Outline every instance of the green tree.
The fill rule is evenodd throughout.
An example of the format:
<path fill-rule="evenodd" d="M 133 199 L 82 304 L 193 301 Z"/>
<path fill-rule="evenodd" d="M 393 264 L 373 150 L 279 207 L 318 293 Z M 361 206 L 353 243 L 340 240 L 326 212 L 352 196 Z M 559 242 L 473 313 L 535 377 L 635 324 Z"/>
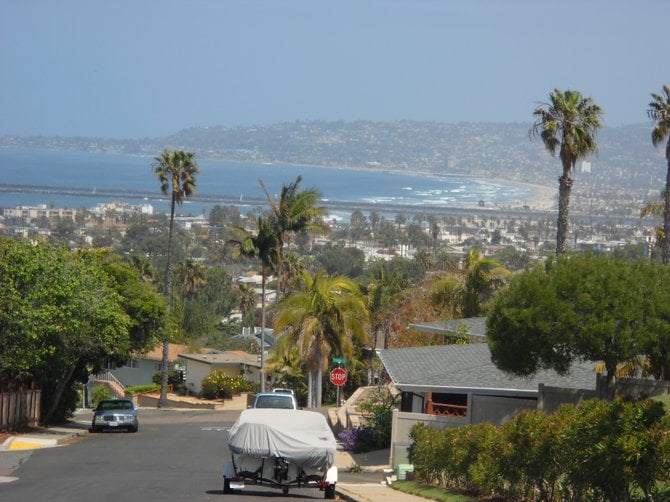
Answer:
<path fill-rule="evenodd" d="M 290 235 L 306 231 L 327 234 L 328 228 L 323 222 L 323 217 L 328 214 L 326 208 L 317 206 L 322 194 L 314 188 L 303 189 L 299 188 L 303 176 L 298 176 L 294 182 L 282 186 L 279 198 L 275 200 L 269 193 L 261 179 L 260 184 L 265 193 L 270 206 L 271 214 L 271 223 L 276 235 L 277 250 L 276 255 L 276 268 L 279 281 L 277 298 L 283 293 L 285 286 L 283 282 L 284 276 L 284 247 Z"/>
<path fill-rule="evenodd" d="M 583 97 L 580 92 L 572 90 L 562 91 L 555 88 L 549 95 L 549 101 L 536 108 L 532 114 L 537 118 L 530 131 L 531 135 L 540 137 L 546 149 L 554 156 L 558 150 L 562 166 L 562 174 L 559 180 L 559 203 L 557 225 L 557 241 L 556 254 L 564 253 L 568 229 L 568 220 L 569 202 L 573 181 L 570 175 L 575 167 L 577 160 L 597 151 L 597 144 L 595 138 L 595 133 L 602 125 L 601 121 L 602 111 L 600 107 L 594 103 L 592 99 Z"/>
<path fill-rule="evenodd" d="M 261 354 L 260 388 L 261 392 L 265 392 L 265 342 L 266 312 L 266 280 L 277 268 L 278 237 L 269 220 L 259 216 L 254 234 L 241 227 L 231 227 L 237 237 L 228 241 L 229 245 L 233 247 L 234 252 L 243 256 L 260 260 L 261 265 L 261 342 L 260 346 Z"/>
<path fill-rule="evenodd" d="M 562 373 L 567 372 L 574 358 L 603 362 L 606 369 L 607 384 L 611 382 L 619 364 L 632 360 L 644 352 L 651 338 L 663 343 L 663 336 L 670 328 L 666 295 L 658 278 L 663 276 L 654 264 L 647 262 L 625 262 L 609 256 L 569 255 L 514 276 L 508 287 L 498 292 L 492 302 L 487 321 L 487 335 L 493 361 L 500 369 L 519 375 L 530 375 L 542 368 L 550 368 Z"/>
<path fill-rule="evenodd" d="M 664 198 L 663 213 L 663 232 L 662 259 L 664 264 L 670 263 L 670 242 L 668 242 L 668 236 L 670 236 L 670 86 L 664 84 L 663 89 L 663 95 L 654 93 L 651 94 L 653 101 L 649 103 L 648 116 L 655 122 L 655 126 L 652 132 L 651 137 L 653 145 L 657 146 L 666 141 L 665 156 L 667 164 L 666 176 L 666 180 L 663 194 Z"/>
<path fill-rule="evenodd" d="M 200 169 L 194 158 L 195 154 L 181 150 L 170 151 L 166 149 L 158 156 L 154 158 L 155 162 L 152 168 L 160 183 L 161 192 L 166 195 L 170 192 L 170 214 L 166 257 L 165 288 L 165 293 L 168 299 L 168 309 L 172 311 L 172 245 L 175 211 L 176 205 L 181 205 L 185 199 L 193 194 L 196 188 L 196 175 Z M 169 347 L 170 338 L 168 333 L 164 333 L 162 342 L 161 381 L 161 389 L 158 407 L 164 407 L 167 403 Z"/>
<path fill-rule="evenodd" d="M 368 314 L 365 302 L 356 285 L 348 278 L 341 276 L 329 276 L 322 270 L 313 275 L 304 270 L 300 287 L 280 301 L 275 322 L 275 330 L 282 334 L 275 348 L 279 354 L 288 354 L 292 347 L 297 347 L 306 364 L 308 371 L 308 407 L 321 407 L 322 375 L 330 355 L 343 356 L 351 360 L 355 343 L 361 343 L 367 340 L 366 326 Z"/>
<path fill-rule="evenodd" d="M 135 271 L 107 251 L 71 251 L 61 248 L 2 238 L 0 242 L 0 353 L 0 387 L 38 385 L 42 390 L 42 421 L 46 423 L 63 419 L 73 410 L 76 403 L 75 382 L 86 382 L 89 369 L 98 370 L 106 359 L 122 362 L 128 358 L 132 350 L 142 350 L 150 347 L 156 330 L 160 328 L 164 310 L 157 294 L 145 289 Z"/>

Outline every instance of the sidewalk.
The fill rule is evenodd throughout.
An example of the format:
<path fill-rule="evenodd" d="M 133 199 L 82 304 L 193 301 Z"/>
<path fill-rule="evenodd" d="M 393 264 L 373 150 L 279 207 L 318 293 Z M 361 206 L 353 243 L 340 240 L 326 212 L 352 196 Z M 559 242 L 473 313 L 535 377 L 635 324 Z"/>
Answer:
<path fill-rule="evenodd" d="M 389 449 L 378 450 L 366 453 L 353 454 L 342 450 L 338 447 L 335 459 L 335 464 L 338 468 L 340 481 L 343 477 L 343 473 L 351 471 L 352 466 L 356 466 L 364 473 L 378 473 L 380 481 L 376 483 L 367 481 L 361 482 L 355 482 L 339 481 L 336 486 L 336 492 L 342 499 L 352 502 L 375 502 L 379 501 L 390 502 L 417 502 L 426 501 L 427 499 L 398 491 L 388 486 L 395 477 L 393 471 L 389 465 L 390 453 Z"/>

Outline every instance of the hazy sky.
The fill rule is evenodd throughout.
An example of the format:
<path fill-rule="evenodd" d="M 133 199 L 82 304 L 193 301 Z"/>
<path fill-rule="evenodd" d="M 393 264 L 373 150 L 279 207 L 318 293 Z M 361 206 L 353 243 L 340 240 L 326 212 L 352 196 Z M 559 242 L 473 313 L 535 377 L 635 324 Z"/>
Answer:
<path fill-rule="evenodd" d="M 532 122 L 532 110 L 554 88 L 574 88 L 591 97 L 604 109 L 607 126 L 647 122 L 646 111 L 651 92 L 660 92 L 663 84 L 670 84 L 669 32 L 670 0 L 659 0 L 245 0 L 0 0 L 0 134 L 86 136 L 129 138 L 163 136 L 191 126 L 263 124 L 299 120 L 431 120 L 445 122 Z"/>

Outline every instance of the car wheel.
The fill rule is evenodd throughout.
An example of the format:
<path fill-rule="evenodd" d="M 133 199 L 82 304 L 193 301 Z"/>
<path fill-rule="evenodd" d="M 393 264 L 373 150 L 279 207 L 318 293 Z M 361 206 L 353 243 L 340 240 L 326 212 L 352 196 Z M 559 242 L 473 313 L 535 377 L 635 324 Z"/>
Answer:
<path fill-rule="evenodd" d="M 128 431 L 132 433 L 136 433 L 138 431 L 139 427 L 140 426 L 130 426 L 128 429 Z"/>
<path fill-rule="evenodd" d="M 228 478 L 224 477 L 223 492 L 225 494 L 231 494 L 230 481 Z"/>

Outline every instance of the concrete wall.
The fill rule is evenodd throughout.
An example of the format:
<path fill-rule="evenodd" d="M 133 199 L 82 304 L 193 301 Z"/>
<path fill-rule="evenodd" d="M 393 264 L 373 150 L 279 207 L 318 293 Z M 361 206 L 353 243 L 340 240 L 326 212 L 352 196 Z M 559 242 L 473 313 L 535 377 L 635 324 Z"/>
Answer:
<path fill-rule="evenodd" d="M 616 380 L 614 385 L 615 393 L 618 395 L 623 395 L 627 397 L 631 397 L 636 399 L 644 397 L 652 397 L 662 395 L 670 394 L 670 381 L 661 381 L 644 379 L 620 378 Z"/>
<path fill-rule="evenodd" d="M 466 425 L 471 422 L 468 417 L 451 417 L 418 413 L 401 412 L 394 409 L 392 421 L 392 431 L 390 457 L 391 466 L 396 469 L 398 465 L 408 463 L 407 450 L 411 444 L 410 433 L 413 426 L 418 423 L 423 423 L 432 427 L 439 428 L 450 426 L 457 426 Z"/>

